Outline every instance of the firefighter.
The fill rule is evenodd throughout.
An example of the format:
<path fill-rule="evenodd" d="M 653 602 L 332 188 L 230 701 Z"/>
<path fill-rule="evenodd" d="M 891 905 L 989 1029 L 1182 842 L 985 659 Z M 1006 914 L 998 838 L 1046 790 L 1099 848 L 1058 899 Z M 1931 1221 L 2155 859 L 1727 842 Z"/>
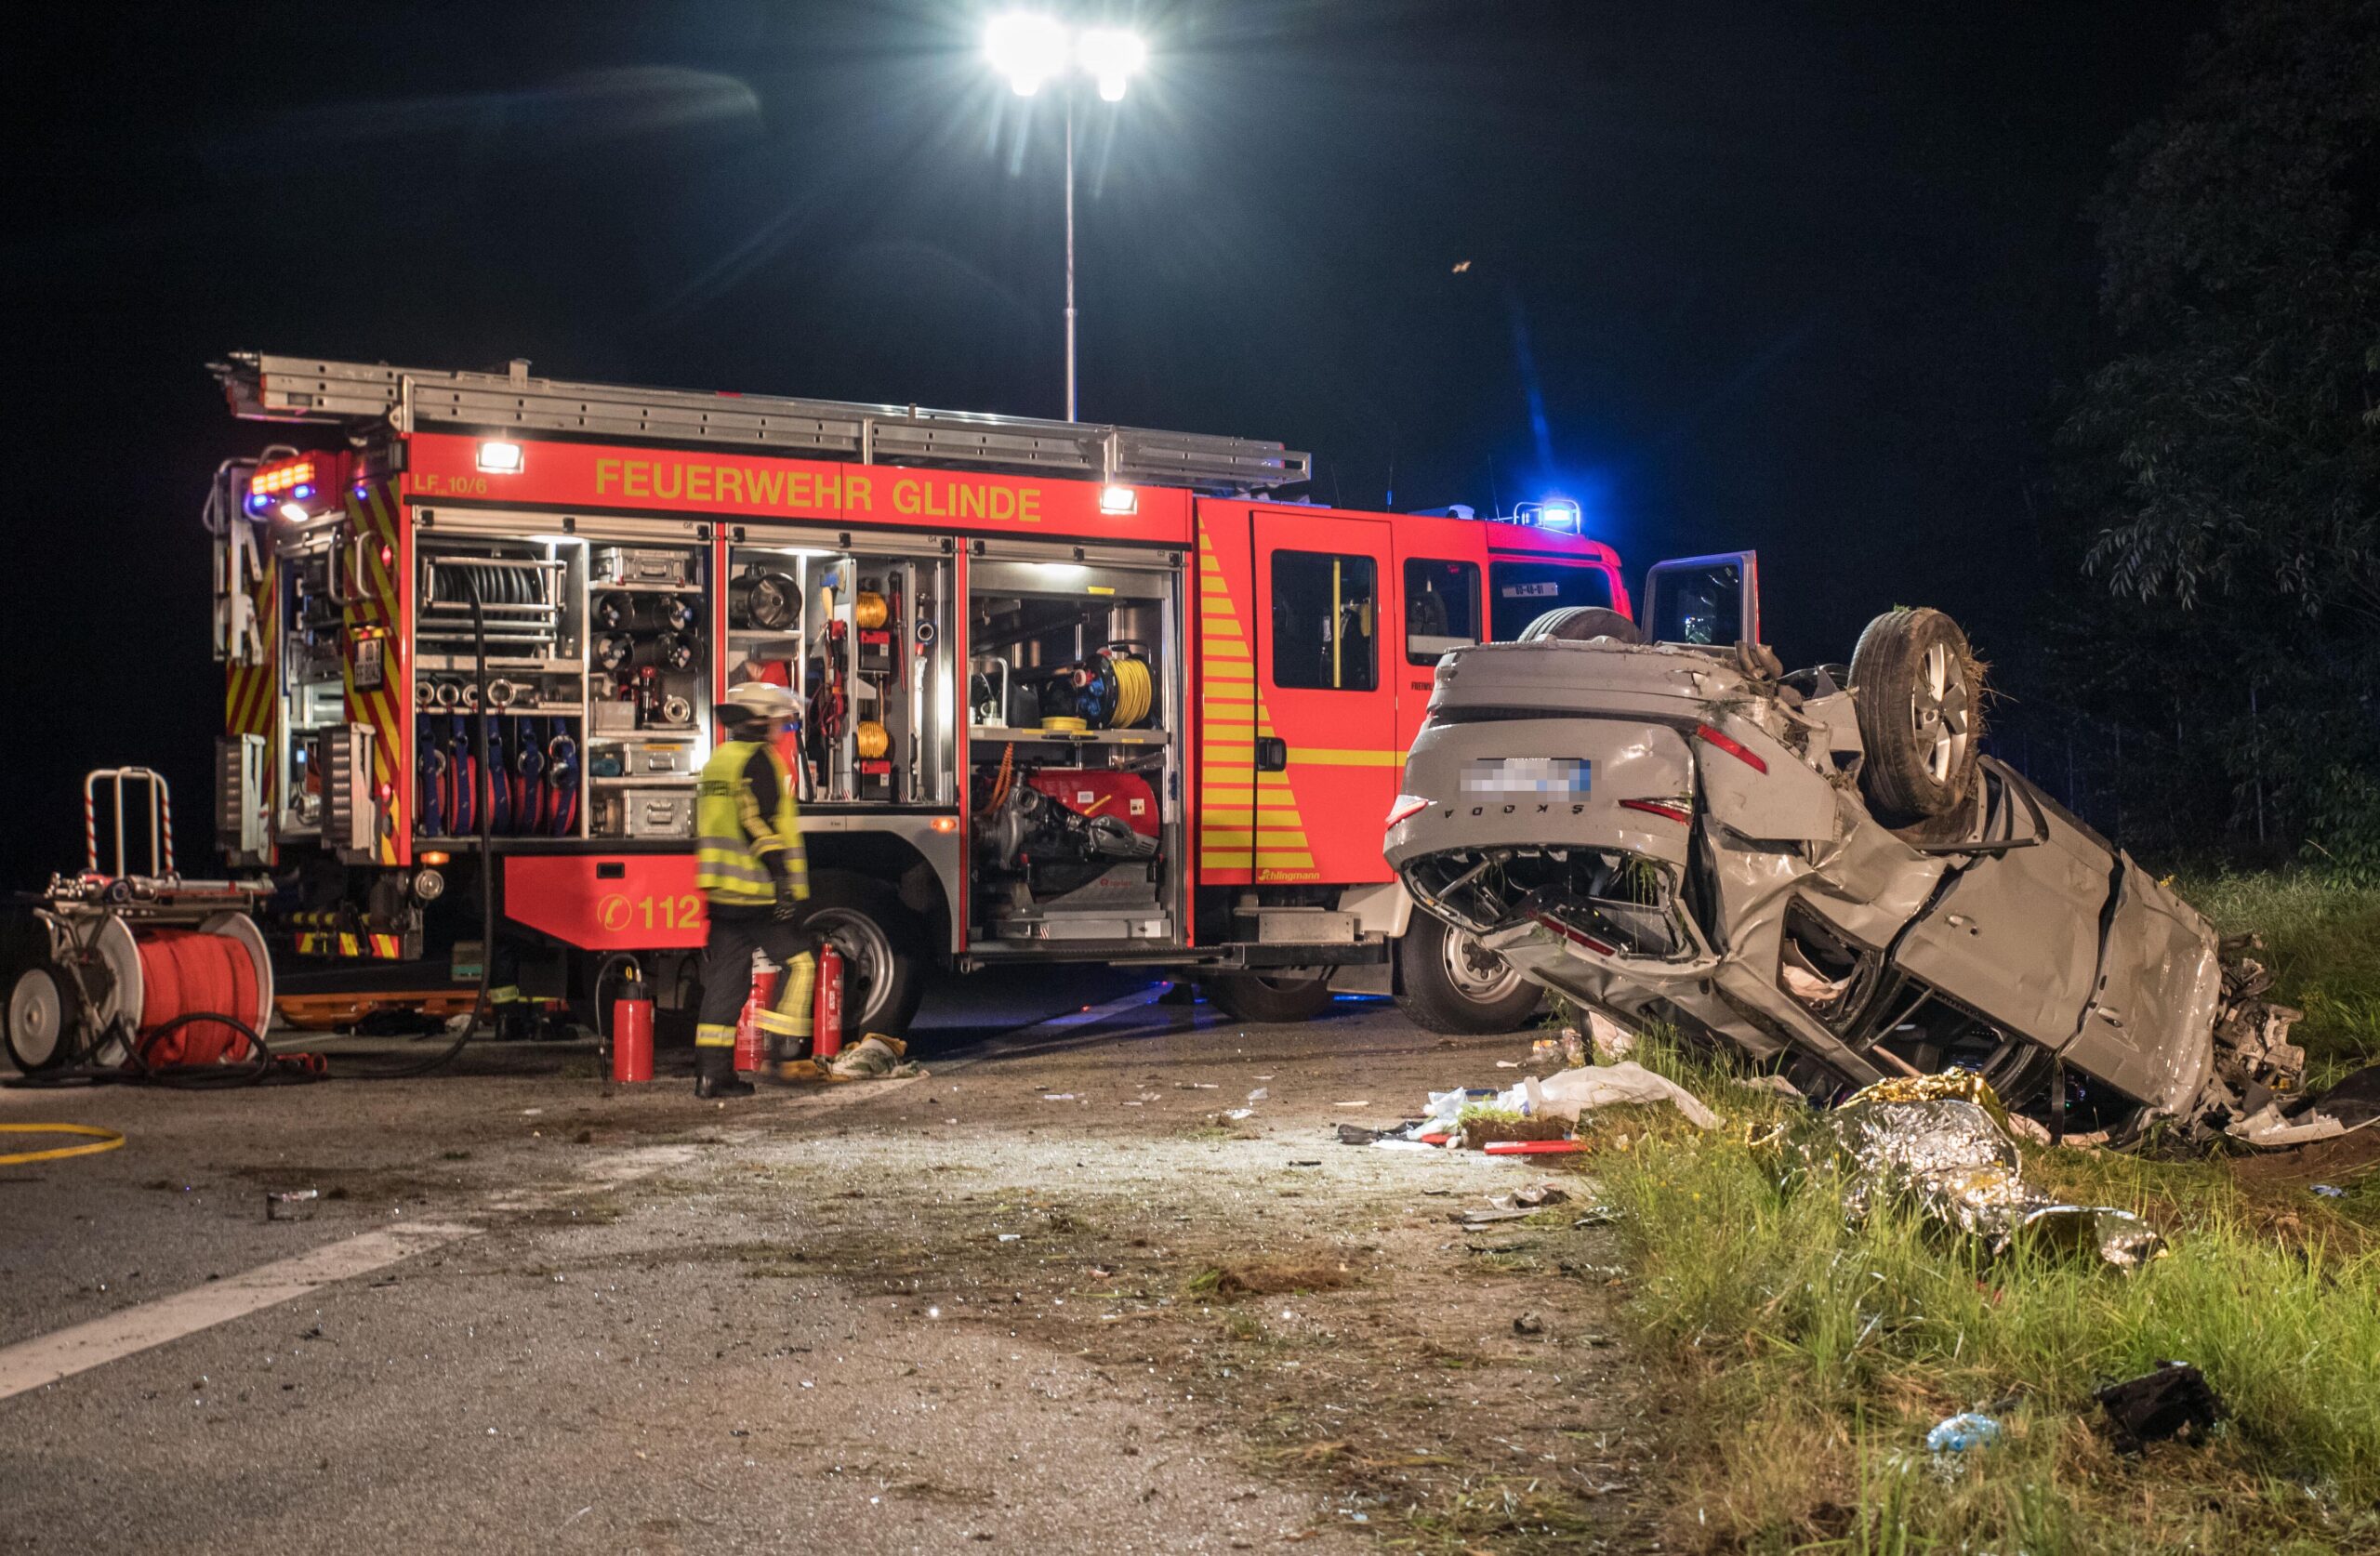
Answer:
<path fill-rule="evenodd" d="M 703 769 L 697 790 L 698 882 L 707 900 L 708 935 L 698 1023 L 696 1096 L 706 1098 L 749 1095 L 755 1088 L 735 1074 L 734 1049 L 736 1023 L 749 989 L 753 952 L 761 951 L 784 969 L 774 1009 L 759 1012 L 757 1019 L 774 1060 L 798 1060 L 810 1040 L 816 963 L 813 939 L 803 927 L 811 890 L 791 771 L 775 745 L 797 708 L 786 688 L 751 680 L 732 687 L 717 711 L 723 740 Z"/>

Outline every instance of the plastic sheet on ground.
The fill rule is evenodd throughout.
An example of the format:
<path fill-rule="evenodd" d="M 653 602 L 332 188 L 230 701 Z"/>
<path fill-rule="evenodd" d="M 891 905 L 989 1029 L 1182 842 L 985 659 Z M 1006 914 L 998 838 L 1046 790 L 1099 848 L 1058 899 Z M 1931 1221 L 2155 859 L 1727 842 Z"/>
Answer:
<path fill-rule="evenodd" d="M 1690 1091 L 1631 1061 L 1618 1063 L 1564 1070 L 1542 1081 L 1530 1076 L 1522 1083 L 1529 1115 L 1572 1119 L 1599 1108 L 1627 1104 L 1671 1104 L 1699 1127 L 1715 1128 L 1721 1120 Z"/>
<path fill-rule="evenodd" d="M 2162 1236 L 2137 1217 L 2122 1209 L 2062 1203 L 2023 1182 L 2019 1154 L 2001 1103 L 1979 1075 L 1955 1071 L 1937 1075 L 1887 1079 L 1858 1091 L 1838 1108 L 1791 1121 L 1752 1141 L 1788 1184 L 1831 1167 L 1844 1174 L 1844 1213 L 1855 1223 L 1885 1204 L 1911 1204 L 1942 1226 L 1981 1240 L 1994 1254 L 2013 1248 L 2091 1254 L 2118 1268 L 2135 1269 L 2166 1251 Z"/>

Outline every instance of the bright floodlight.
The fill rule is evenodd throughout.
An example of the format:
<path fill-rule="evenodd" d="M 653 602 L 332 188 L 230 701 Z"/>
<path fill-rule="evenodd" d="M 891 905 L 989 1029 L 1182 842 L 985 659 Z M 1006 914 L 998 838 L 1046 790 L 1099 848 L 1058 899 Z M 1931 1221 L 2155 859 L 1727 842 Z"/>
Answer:
<path fill-rule="evenodd" d="M 985 30 L 985 51 L 995 69 L 1007 77 L 1017 95 L 1031 97 L 1043 83 L 1065 68 L 1069 50 L 1068 32 L 1052 17 L 1039 13 L 1014 10 L 994 18 Z"/>
<path fill-rule="evenodd" d="M 1104 28 L 1085 30 L 1076 43 L 1076 59 L 1082 69 L 1095 79 L 1101 99 L 1113 102 L 1124 99 L 1128 79 L 1139 71 L 1145 61 L 1146 50 L 1142 39 L 1129 31 Z"/>

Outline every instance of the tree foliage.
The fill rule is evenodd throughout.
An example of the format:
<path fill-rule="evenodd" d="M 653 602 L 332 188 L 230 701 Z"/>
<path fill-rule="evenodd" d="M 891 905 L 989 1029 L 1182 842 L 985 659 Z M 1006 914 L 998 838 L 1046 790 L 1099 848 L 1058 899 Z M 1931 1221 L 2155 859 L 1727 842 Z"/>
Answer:
<path fill-rule="evenodd" d="M 2175 103 L 2123 141 L 2099 221 L 2104 310 L 2120 352 L 2087 382 L 2061 432 L 2076 457 L 2068 499 L 2082 519 L 2079 559 L 2093 588 L 2069 618 L 2072 666 L 2104 712 L 2162 725 L 2202 731 L 2236 797 L 2252 788 L 2275 823 L 2334 855 L 2380 866 L 2380 0 L 2240 0 L 2199 55 Z"/>

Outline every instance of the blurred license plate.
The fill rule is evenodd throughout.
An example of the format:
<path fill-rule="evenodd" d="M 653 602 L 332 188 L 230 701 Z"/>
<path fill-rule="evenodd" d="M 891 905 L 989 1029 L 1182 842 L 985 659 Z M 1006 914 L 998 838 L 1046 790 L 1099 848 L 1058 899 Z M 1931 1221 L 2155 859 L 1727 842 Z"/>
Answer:
<path fill-rule="evenodd" d="M 1552 796 L 1568 799 L 1584 798 L 1590 791 L 1591 763 L 1588 759 L 1554 758 L 1482 758 L 1466 763 L 1461 783 L 1465 793 L 1477 794 Z"/>

